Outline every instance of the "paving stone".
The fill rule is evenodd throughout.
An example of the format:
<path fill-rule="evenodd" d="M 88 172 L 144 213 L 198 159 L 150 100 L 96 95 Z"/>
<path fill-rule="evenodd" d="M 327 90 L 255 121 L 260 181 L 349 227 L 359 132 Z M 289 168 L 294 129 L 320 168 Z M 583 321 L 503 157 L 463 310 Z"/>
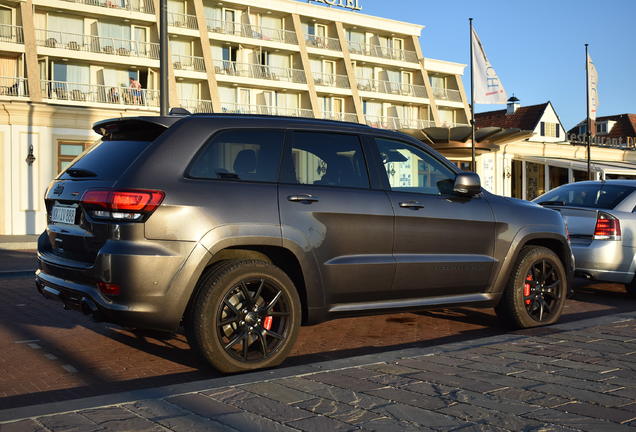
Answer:
<path fill-rule="evenodd" d="M 163 400 L 146 400 L 124 405 L 124 407 L 142 417 L 149 419 L 174 432 L 183 432 L 203 430 L 218 431 L 226 431 L 229 429 L 221 424 L 206 418 L 195 415 L 190 412 L 180 408 Z"/>
<path fill-rule="evenodd" d="M 422 397 L 421 394 L 401 389 L 387 387 L 379 389 L 367 391 L 365 393 L 385 399 L 389 401 L 397 402 L 417 407 L 435 410 L 447 406 L 447 401 L 440 397 Z M 382 411 L 383 413 L 386 407 L 383 407 Z"/>
<path fill-rule="evenodd" d="M 86 410 L 82 410 L 80 414 L 96 424 L 101 424 L 109 421 L 124 420 L 137 417 L 134 413 L 122 407 L 109 407 L 105 408 L 93 409 Z"/>
<path fill-rule="evenodd" d="M 512 414 L 503 413 L 497 410 L 485 409 L 481 407 L 463 403 L 459 403 L 439 410 L 439 412 L 453 416 L 468 422 L 483 423 L 509 430 L 516 431 L 520 431 L 530 427 L 537 429 L 546 424 L 533 420 L 525 419 Z"/>
<path fill-rule="evenodd" d="M 554 409 L 543 409 L 524 414 L 523 417 L 529 418 L 552 423 L 558 425 L 568 426 L 588 432 L 621 432 L 634 431 L 629 426 L 613 423 L 575 414 L 568 413 Z"/>
<path fill-rule="evenodd" d="M 609 407 L 614 407 L 624 405 L 632 401 L 628 399 L 601 393 L 561 385 L 547 384 L 543 384 L 530 388 L 534 391 L 544 393 L 551 394 L 569 399 L 573 401 L 582 401 L 594 403 Z"/>
<path fill-rule="evenodd" d="M 166 417 L 172 417 L 186 414 L 185 411 L 163 400 L 145 400 L 123 405 L 120 406 L 142 417 L 147 418 L 152 420 L 159 419 Z"/>
<path fill-rule="evenodd" d="M 383 408 L 388 415 L 397 420 L 411 422 L 434 429 L 447 430 L 453 429 L 467 424 L 467 422 L 442 414 L 433 411 L 404 404 L 396 403 L 387 406 Z"/>
<path fill-rule="evenodd" d="M 353 408 L 352 406 L 327 399 L 317 398 L 310 400 L 301 402 L 294 405 L 296 406 L 316 414 L 327 416 L 351 424 L 358 424 L 384 417 L 380 414 L 363 409 Z"/>
<path fill-rule="evenodd" d="M 427 362 L 431 363 L 436 363 L 441 365 L 452 366 L 458 366 L 470 364 L 475 360 L 469 360 L 457 357 L 454 357 L 447 353 L 444 354 L 436 354 L 428 356 L 425 356 Z"/>
<path fill-rule="evenodd" d="M 367 367 L 351 367 L 353 368 L 339 369 L 338 373 L 354 378 L 365 379 L 370 378 L 381 374 L 383 373 L 373 368 Z M 378 366 L 387 365 L 386 363 L 382 363 Z"/>
<path fill-rule="evenodd" d="M 44 428 L 41 424 L 33 420 L 29 419 L 10 423 L 0 424 L 0 432 L 48 432 L 48 429 Z"/>
<path fill-rule="evenodd" d="M 250 392 L 287 404 L 291 404 L 302 401 L 311 399 L 315 397 L 314 395 L 283 386 L 277 382 L 260 382 L 242 386 L 241 388 Z"/>
<path fill-rule="evenodd" d="M 232 405 L 254 398 L 259 397 L 253 393 L 244 390 L 238 387 L 229 387 L 231 388 L 216 389 L 208 391 L 201 392 L 203 395 L 211 397 L 219 401 Z"/>
<path fill-rule="evenodd" d="M 403 359 L 396 362 L 398 366 L 403 366 L 414 369 L 437 373 L 438 374 L 451 375 L 455 375 L 463 370 L 457 367 L 453 366 L 445 365 L 434 362 L 429 362 L 429 355 L 424 357 L 415 358 L 409 359 Z"/>
<path fill-rule="evenodd" d="M 280 422 L 284 423 L 312 416 L 310 412 L 273 400 L 262 397 L 257 397 L 256 398 L 246 399 L 236 403 L 236 405 L 246 411 L 272 419 L 275 419 Z"/>
<path fill-rule="evenodd" d="M 603 419 L 618 423 L 628 423 L 636 419 L 636 413 L 620 409 L 603 407 L 596 405 L 586 403 L 582 403 L 572 403 L 556 407 L 555 409 L 566 412 L 590 417 Z"/>
<path fill-rule="evenodd" d="M 387 386 L 391 386 L 395 387 L 402 386 L 418 382 L 416 379 L 410 378 L 404 376 L 396 375 L 385 374 L 369 378 L 367 379 L 370 381 Z"/>
<path fill-rule="evenodd" d="M 566 376 L 571 378 L 575 378 L 583 380 L 603 382 L 608 380 L 615 376 L 613 373 L 607 374 L 602 374 L 598 372 L 593 372 L 573 369 L 569 369 L 565 368 L 553 373 L 556 375 Z"/>
<path fill-rule="evenodd" d="M 459 431 L 464 432 L 509 432 L 508 430 L 493 425 L 487 424 L 468 424 L 468 425 L 452 430 L 455 432 Z"/>
<path fill-rule="evenodd" d="M 361 425 L 361 428 L 366 431 L 379 432 L 423 432 L 434 431 L 421 425 L 418 425 L 404 421 L 400 421 L 393 419 L 384 418 L 376 420 Z"/>
<path fill-rule="evenodd" d="M 456 388 L 462 388 L 481 393 L 485 393 L 503 388 L 504 386 L 476 380 L 460 376 L 446 375 L 426 371 L 411 375 L 408 377 L 427 382 L 433 382 Z"/>
<path fill-rule="evenodd" d="M 328 385 L 323 383 L 307 380 L 303 378 L 293 377 L 279 381 L 286 386 L 300 390 L 309 392 L 314 395 L 324 398 L 344 403 L 356 408 L 360 408 L 370 410 L 374 410 L 389 403 L 387 400 L 381 398 L 350 390 Z"/>
<path fill-rule="evenodd" d="M 468 370 L 468 371 L 460 373 L 458 376 L 489 383 L 502 387 L 525 387 L 533 385 L 540 384 L 538 381 L 526 378 L 528 377 L 527 373 L 511 375 L 505 375 L 483 371 Z"/>
<path fill-rule="evenodd" d="M 420 370 L 393 363 L 389 364 L 383 363 L 385 364 L 377 364 L 365 366 L 364 369 L 374 372 L 372 376 L 367 378 L 370 379 L 379 376 L 387 374 L 396 375 L 415 373 Z"/>
<path fill-rule="evenodd" d="M 511 399 L 534 405 L 550 408 L 570 402 L 570 400 L 560 397 L 517 388 L 508 388 L 490 394 L 493 396 L 502 399 Z"/>
<path fill-rule="evenodd" d="M 167 402 L 177 406 L 185 410 L 193 413 L 202 417 L 213 419 L 214 417 L 225 414 L 236 412 L 241 412 L 238 408 L 216 400 L 204 395 L 196 393 L 191 393 L 177 396 L 165 399 Z"/>
<path fill-rule="evenodd" d="M 529 384 L 525 384 L 519 385 L 525 388 L 529 388 L 534 384 L 550 383 L 551 384 L 561 384 L 580 389 L 603 393 L 611 390 L 615 390 L 618 386 L 608 383 L 595 381 L 591 381 L 568 377 L 557 374 L 553 374 L 536 371 L 528 371 L 523 373 L 523 376 L 535 380 Z"/>
<path fill-rule="evenodd" d="M 61 414 L 50 416 L 39 417 L 38 421 L 47 428 L 57 432 L 81 432 L 96 431 L 100 429 L 98 425 L 87 418 L 76 413 L 68 413 L 66 414 Z"/>
<path fill-rule="evenodd" d="M 351 377 L 333 372 L 325 372 L 306 376 L 304 378 L 347 389 L 358 391 L 370 390 L 382 387 L 384 385 L 365 380 Z"/>
<path fill-rule="evenodd" d="M 412 384 L 402 387 L 402 389 L 431 396 L 442 396 L 448 394 L 456 388 L 440 384 L 424 382 L 417 382 Z"/>
<path fill-rule="evenodd" d="M 109 407 L 103 408 L 79 411 L 79 414 L 100 425 L 100 431 L 145 432 L 165 431 L 166 429 L 158 424 L 144 418 L 139 417 L 130 411 L 120 407 Z"/>
<path fill-rule="evenodd" d="M 496 392 L 492 394 L 482 394 L 466 390 L 454 390 L 445 397 L 452 401 L 465 403 L 500 411 L 506 413 L 518 415 L 536 410 L 539 408 L 537 406 L 518 401 L 502 399 L 496 396 L 500 392 Z"/>
<path fill-rule="evenodd" d="M 330 431 L 343 432 L 357 430 L 357 427 L 323 416 L 317 416 L 288 423 L 288 425 L 296 429 L 309 432 L 321 432 Z"/>
<path fill-rule="evenodd" d="M 265 417 L 248 412 L 242 412 L 227 414 L 217 417 L 215 420 L 222 424 L 226 431 L 232 428 L 238 431 L 253 432 L 291 432 L 296 430 Z"/>

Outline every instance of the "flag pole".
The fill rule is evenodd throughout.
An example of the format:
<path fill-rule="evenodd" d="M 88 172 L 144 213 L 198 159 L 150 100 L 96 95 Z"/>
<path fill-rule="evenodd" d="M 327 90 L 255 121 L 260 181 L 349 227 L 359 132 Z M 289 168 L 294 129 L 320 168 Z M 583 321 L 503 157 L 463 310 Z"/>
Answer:
<path fill-rule="evenodd" d="M 585 47 L 585 53 L 586 75 L 586 95 L 587 109 L 586 122 L 587 126 L 586 128 L 587 132 L 586 137 L 587 163 L 587 174 L 588 180 L 592 180 L 591 163 L 591 122 L 590 113 L 589 76 L 589 64 L 588 45 L 586 42 Z"/>
<path fill-rule="evenodd" d="M 470 61 L 470 66 L 471 76 L 470 80 L 471 96 L 471 105 L 470 103 L 471 111 L 471 153 L 472 157 L 471 162 L 472 171 L 476 172 L 475 140 L 475 127 L 474 108 L 475 104 L 474 91 L 474 75 L 473 52 L 473 18 L 469 18 L 469 25 Z"/>

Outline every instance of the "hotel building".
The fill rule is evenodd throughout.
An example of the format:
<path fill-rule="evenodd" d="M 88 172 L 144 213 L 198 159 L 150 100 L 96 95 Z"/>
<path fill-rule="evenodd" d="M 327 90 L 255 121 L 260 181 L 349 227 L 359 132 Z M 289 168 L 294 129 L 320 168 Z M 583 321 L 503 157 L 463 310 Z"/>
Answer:
<path fill-rule="evenodd" d="M 465 65 L 424 57 L 419 39 L 423 26 L 376 17 L 341 8 L 287 0 L 168 0 L 169 40 L 169 103 L 196 112 L 258 113 L 346 120 L 392 129 L 466 125 L 470 115 L 461 78 Z M 50 180 L 98 137 L 90 129 L 92 122 L 110 117 L 157 114 L 159 110 L 159 87 L 158 0 L 0 0 L 0 234 L 30 234 L 42 232 L 47 222 L 42 197 Z M 142 86 L 140 91 L 131 86 L 131 78 Z"/>

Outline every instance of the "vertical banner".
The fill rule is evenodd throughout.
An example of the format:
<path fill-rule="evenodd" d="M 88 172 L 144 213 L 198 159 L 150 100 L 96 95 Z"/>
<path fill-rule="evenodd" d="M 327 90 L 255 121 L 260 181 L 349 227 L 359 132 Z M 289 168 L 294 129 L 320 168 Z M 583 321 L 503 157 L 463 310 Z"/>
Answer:
<path fill-rule="evenodd" d="M 598 97 L 598 74 L 590 55 L 588 54 L 587 58 L 588 78 L 587 87 L 588 85 L 588 116 L 592 121 L 596 121 L 597 112 L 597 108 L 599 104 Z M 593 134 L 595 133 L 595 128 L 592 128 L 590 132 Z"/>
<path fill-rule="evenodd" d="M 474 29 L 472 29 L 472 56 L 474 71 L 473 70 L 474 84 L 474 102 L 482 104 L 506 104 L 508 96 L 495 71 L 488 59 L 482 44 L 477 35 Z"/>

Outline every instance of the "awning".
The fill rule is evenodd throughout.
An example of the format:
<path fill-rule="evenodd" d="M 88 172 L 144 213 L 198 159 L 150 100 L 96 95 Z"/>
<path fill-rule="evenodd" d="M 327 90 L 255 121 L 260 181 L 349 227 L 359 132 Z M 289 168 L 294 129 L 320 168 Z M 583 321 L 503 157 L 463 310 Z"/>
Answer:
<path fill-rule="evenodd" d="M 605 174 L 622 175 L 626 175 L 636 177 L 636 163 L 634 163 L 623 161 L 607 161 L 591 160 L 591 168 L 593 172 L 601 172 Z M 553 158 L 534 156 L 523 156 L 518 158 L 527 162 L 531 162 L 564 168 L 570 168 L 585 172 L 587 171 L 587 160 L 564 158 Z"/>

